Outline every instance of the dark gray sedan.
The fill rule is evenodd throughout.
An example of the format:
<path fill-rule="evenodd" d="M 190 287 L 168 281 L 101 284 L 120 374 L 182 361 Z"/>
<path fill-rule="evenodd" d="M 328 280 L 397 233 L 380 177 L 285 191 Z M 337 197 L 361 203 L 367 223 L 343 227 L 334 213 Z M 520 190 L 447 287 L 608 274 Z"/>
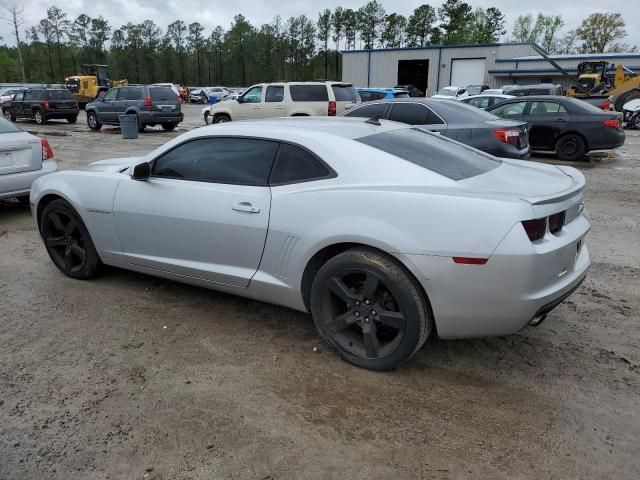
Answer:
<path fill-rule="evenodd" d="M 403 98 L 403 99 L 380 101 L 363 103 L 345 112 L 342 116 L 386 119 L 413 125 L 418 125 L 498 157 L 515 158 L 528 158 L 530 149 L 528 140 L 527 123 L 522 121 L 507 120 L 469 105 L 457 101 L 443 100 Z"/>

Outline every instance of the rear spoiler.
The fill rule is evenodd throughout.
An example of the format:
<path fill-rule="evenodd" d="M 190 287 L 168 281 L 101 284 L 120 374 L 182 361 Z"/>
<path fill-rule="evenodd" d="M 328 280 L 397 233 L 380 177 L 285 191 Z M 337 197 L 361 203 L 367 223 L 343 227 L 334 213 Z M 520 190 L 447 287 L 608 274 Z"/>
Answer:
<path fill-rule="evenodd" d="M 560 202 L 570 198 L 582 191 L 586 184 L 585 176 L 578 170 L 572 167 L 562 166 L 555 166 L 566 175 L 571 178 L 573 182 L 573 186 L 563 192 L 556 193 L 551 195 L 534 197 L 521 198 L 533 205 L 542 205 Z"/>

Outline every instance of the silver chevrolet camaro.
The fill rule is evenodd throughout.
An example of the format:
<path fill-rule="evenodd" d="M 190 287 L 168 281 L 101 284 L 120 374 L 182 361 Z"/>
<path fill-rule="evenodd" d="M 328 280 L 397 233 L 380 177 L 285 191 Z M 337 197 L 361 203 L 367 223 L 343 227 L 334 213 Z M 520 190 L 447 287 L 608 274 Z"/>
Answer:
<path fill-rule="evenodd" d="M 394 368 L 411 358 L 432 333 L 451 338 L 509 334 L 538 323 L 582 282 L 590 263 L 585 237 L 591 226 L 582 204 L 583 175 L 576 169 L 494 157 L 422 129 L 376 119 L 290 118 L 224 124 L 200 128 L 175 138 L 144 157 L 98 161 L 80 169 L 58 172 L 35 180 L 30 193 L 32 212 L 52 262 L 67 276 L 84 280 L 95 275 L 103 263 L 269 302 L 311 313 L 319 333 L 343 358 L 359 366 L 379 370 Z"/>

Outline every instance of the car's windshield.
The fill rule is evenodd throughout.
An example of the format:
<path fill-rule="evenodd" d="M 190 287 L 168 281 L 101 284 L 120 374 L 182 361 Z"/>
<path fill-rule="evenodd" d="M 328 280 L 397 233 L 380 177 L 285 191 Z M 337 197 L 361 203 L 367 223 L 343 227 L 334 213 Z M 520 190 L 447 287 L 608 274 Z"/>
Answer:
<path fill-rule="evenodd" d="M 22 131 L 12 123 L 4 118 L 0 117 L 0 134 L 9 133 L 14 133 Z"/>
<path fill-rule="evenodd" d="M 469 85 L 466 90 L 468 91 L 470 95 L 474 95 L 479 94 L 482 92 L 482 86 L 478 85 Z"/>
<path fill-rule="evenodd" d="M 437 95 L 450 96 L 455 96 L 457 91 L 457 89 L 451 89 L 443 88 L 437 91 Z"/>
<path fill-rule="evenodd" d="M 403 159 L 456 181 L 465 179 L 479 175 L 495 169 L 501 164 L 500 160 L 484 153 L 451 140 L 439 136 L 418 127 L 395 130 L 359 138 L 357 141 Z"/>

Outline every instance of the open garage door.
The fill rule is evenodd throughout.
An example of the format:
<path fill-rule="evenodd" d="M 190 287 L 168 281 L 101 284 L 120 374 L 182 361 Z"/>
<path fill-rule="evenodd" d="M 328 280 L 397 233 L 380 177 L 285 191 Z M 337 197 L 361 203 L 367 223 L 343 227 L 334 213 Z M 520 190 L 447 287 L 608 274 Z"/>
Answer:
<path fill-rule="evenodd" d="M 462 87 L 466 87 L 468 85 L 481 85 L 485 83 L 486 71 L 486 58 L 476 58 L 472 59 L 453 59 L 451 65 L 451 78 L 450 85 Z"/>

